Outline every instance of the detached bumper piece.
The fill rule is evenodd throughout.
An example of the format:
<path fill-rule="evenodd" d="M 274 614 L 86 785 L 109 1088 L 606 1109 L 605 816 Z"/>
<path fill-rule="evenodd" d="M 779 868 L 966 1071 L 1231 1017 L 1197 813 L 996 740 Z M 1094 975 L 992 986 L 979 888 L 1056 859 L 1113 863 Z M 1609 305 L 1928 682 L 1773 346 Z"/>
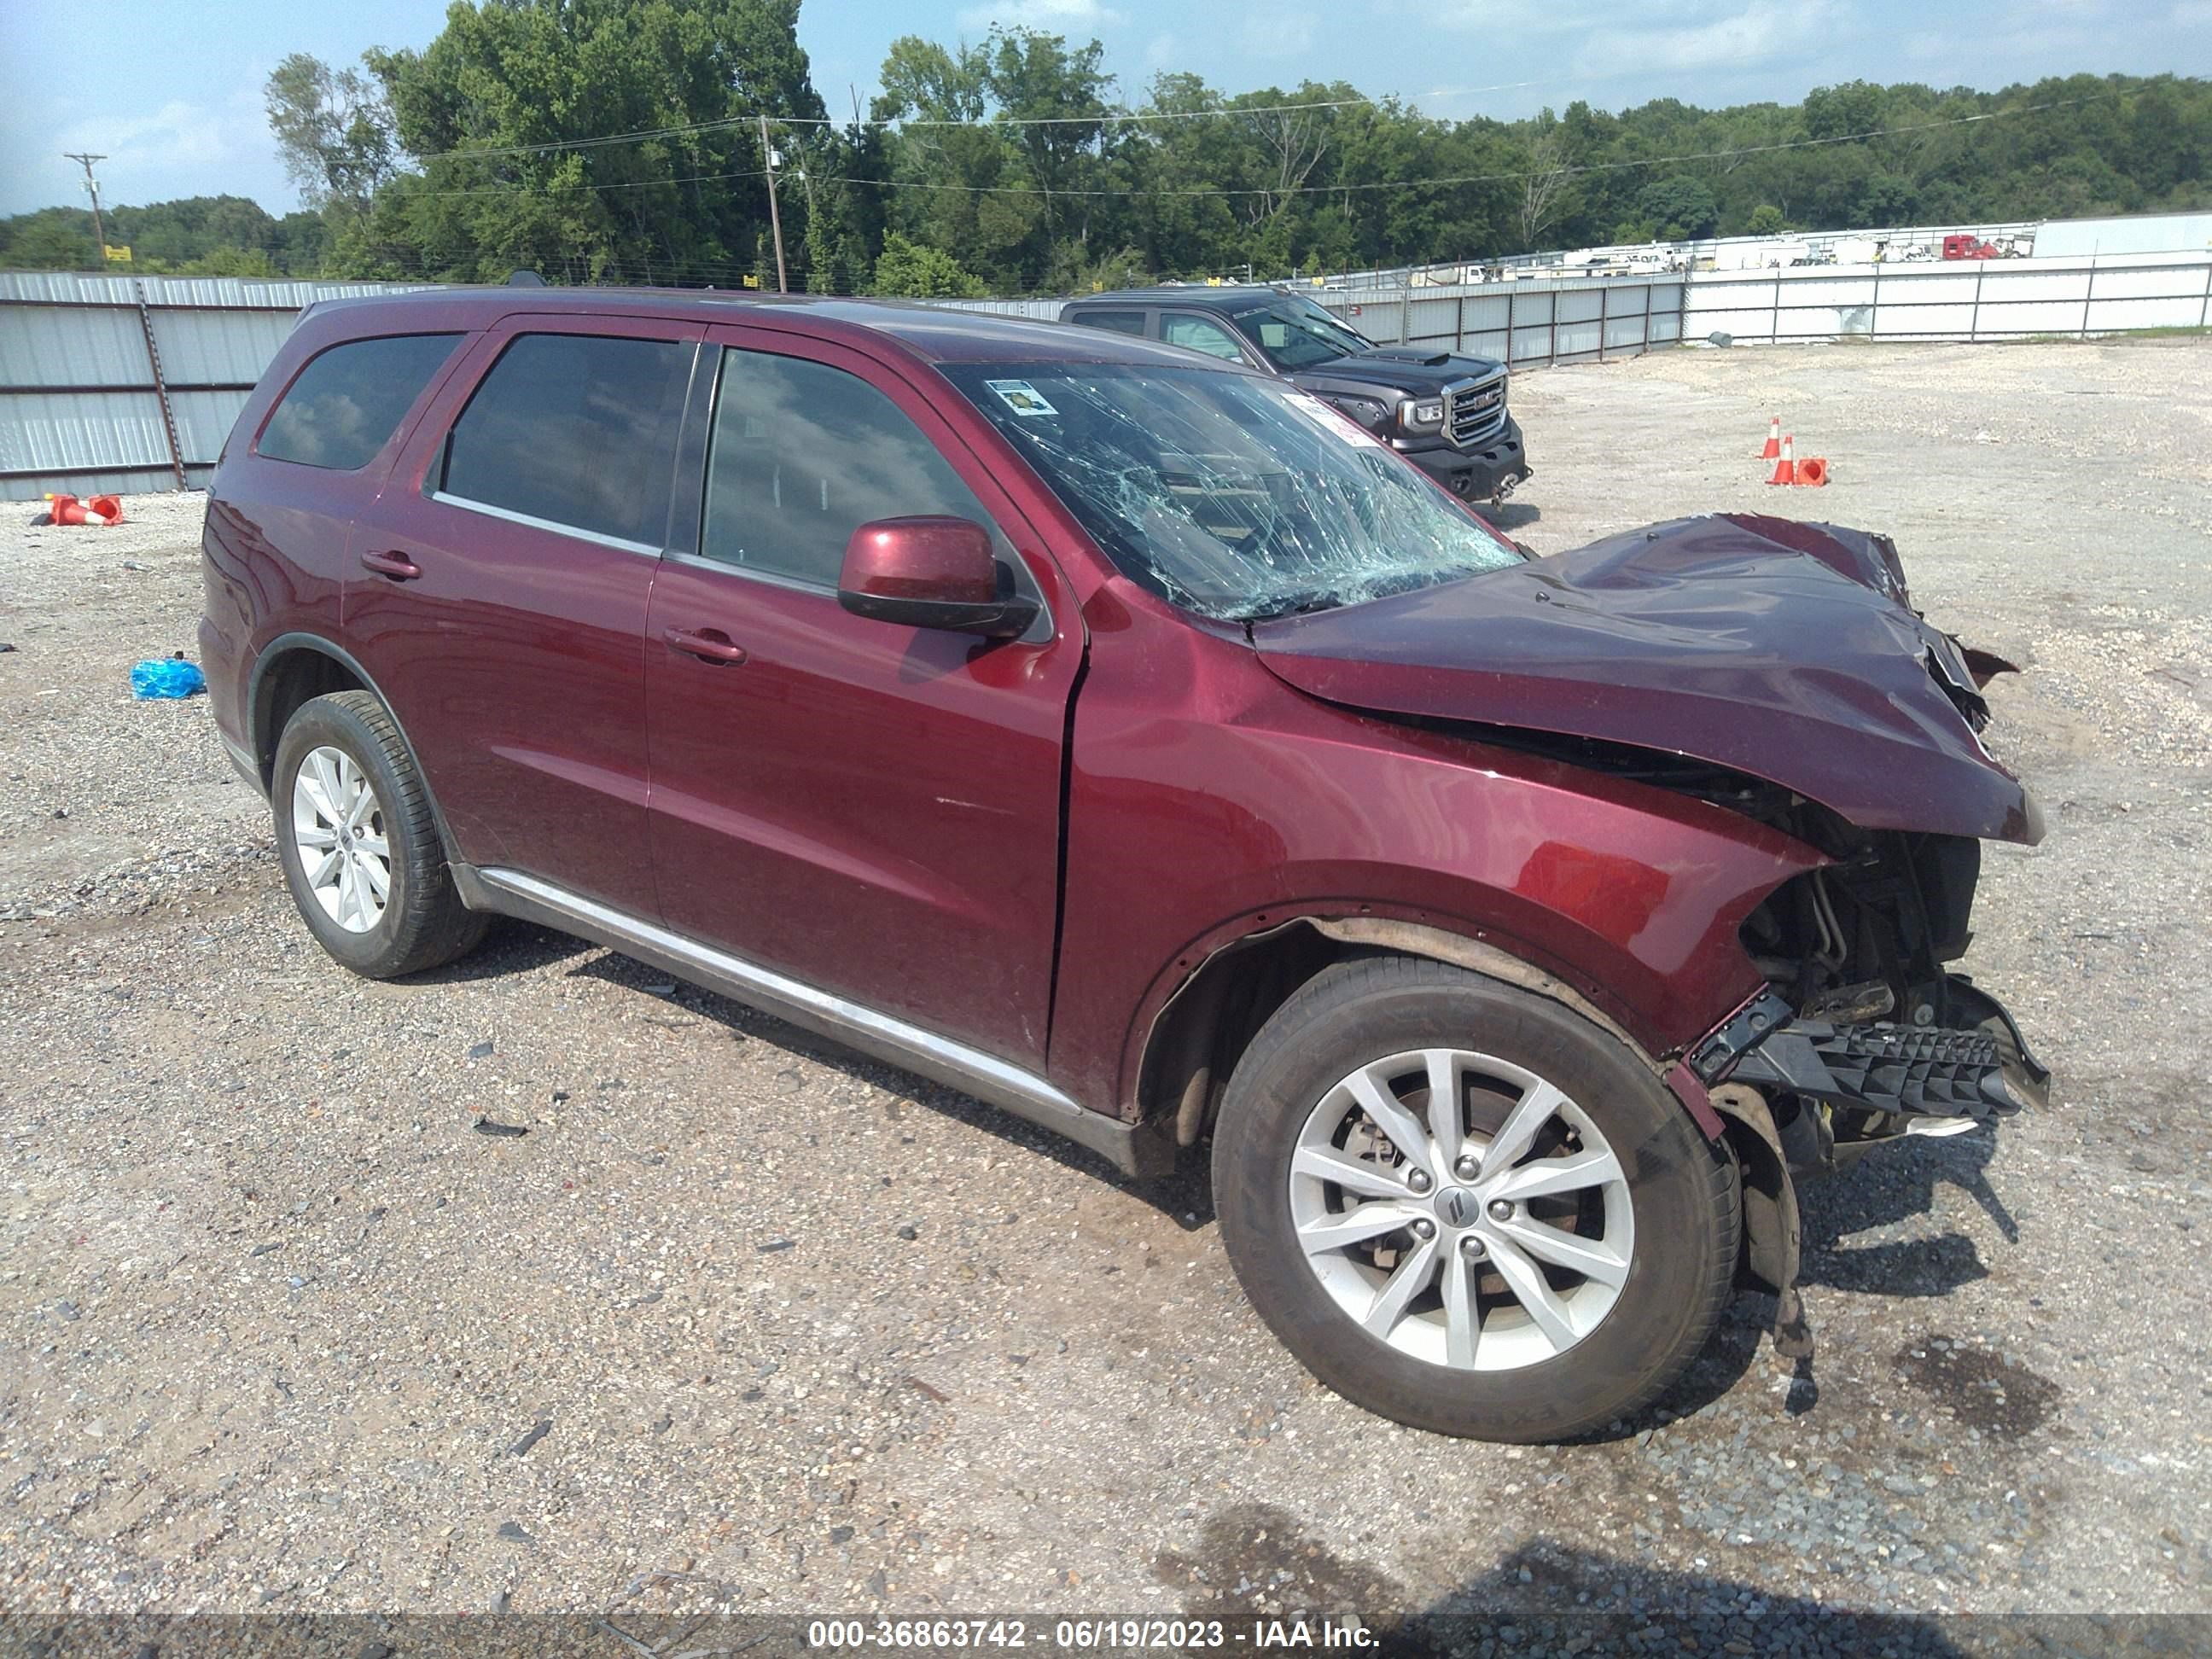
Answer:
<path fill-rule="evenodd" d="M 1964 979 L 1953 979 L 1946 988 L 1955 1012 L 1976 1021 L 1971 1026 L 1914 1026 L 1881 1022 L 1843 1024 L 1795 1018 L 1786 1000 L 1771 992 L 1752 1000 L 1690 1055 L 1691 1067 L 1708 1086 L 1724 1079 L 1845 1108 L 1911 1116 L 1990 1121 L 2048 1103 L 2049 1072 L 2034 1060 L 2007 1011 Z"/>
<path fill-rule="evenodd" d="M 1997 1038 L 1986 1031 L 1910 1027 L 1885 1023 L 1842 1027 L 1808 1021 L 1786 1026 L 1743 1057 L 1732 1073 L 1733 1079 L 1815 1098 L 1837 1106 L 1857 1107 L 1891 1113 L 1984 1120 L 2010 1115 L 2029 1103 L 2009 1087 Z"/>

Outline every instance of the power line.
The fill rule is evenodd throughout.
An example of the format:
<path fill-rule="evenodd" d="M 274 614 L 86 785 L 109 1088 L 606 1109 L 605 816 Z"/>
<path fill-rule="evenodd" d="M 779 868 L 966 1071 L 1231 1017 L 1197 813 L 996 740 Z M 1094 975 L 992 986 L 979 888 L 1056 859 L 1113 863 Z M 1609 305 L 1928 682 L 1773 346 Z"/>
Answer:
<path fill-rule="evenodd" d="M 1814 148 L 1972 124 L 2107 100 L 2119 94 L 2106 94 L 1860 132 L 1711 150 L 1559 167 L 1401 179 L 1272 187 L 1085 190 L 1074 188 L 1047 190 L 1040 186 L 995 186 L 921 180 L 876 179 L 817 175 L 820 181 L 986 193 L 1085 198 L 1127 198 L 1267 197 L 1430 188 L 1474 183 L 1516 181 L 1551 173 L 1571 176 Z"/>
<path fill-rule="evenodd" d="M 1103 111 L 1095 115 L 1046 117 L 997 117 L 972 118 L 902 117 L 864 119 L 849 124 L 854 128 L 883 130 L 915 127 L 992 130 L 1056 125 L 1115 125 L 1370 106 L 1373 100 L 1361 98 L 1261 106 L 1217 107 L 1188 111 Z M 754 125 L 762 119 L 781 127 L 832 128 L 840 125 L 831 118 L 772 115 L 757 112 L 712 120 L 586 137 L 495 148 L 461 148 L 419 155 L 413 158 L 421 162 L 459 159 L 491 159 L 582 149 L 720 131 Z"/>
<path fill-rule="evenodd" d="M 1575 176 L 1818 148 L 1972 125 L 2111 100 L 2121 94 L 2107 93 L 1839 135 L 1567 167 L 1398 179 L 1281 186 L 1096 189 L 974 185 L 961 182 L 867 178 L 855 175 L 814 174 L 814 181 L 884 188 L 949 191 L 981 194 L 1091 198 L 1176 198 L 1215 197 L 1246 198 L 1414 190 L 1480 183 L 1514 182 L 1544 175 Z M 633 189 L 728 179 L 766 177 L 765 169 L 606 184 L 505 185 L 430 191 L 438 197 L 507 194 L 523 191 L 597 191 Z M 1317 106 L 1282 106 L 1277 109 L 1321 107 Z"/>

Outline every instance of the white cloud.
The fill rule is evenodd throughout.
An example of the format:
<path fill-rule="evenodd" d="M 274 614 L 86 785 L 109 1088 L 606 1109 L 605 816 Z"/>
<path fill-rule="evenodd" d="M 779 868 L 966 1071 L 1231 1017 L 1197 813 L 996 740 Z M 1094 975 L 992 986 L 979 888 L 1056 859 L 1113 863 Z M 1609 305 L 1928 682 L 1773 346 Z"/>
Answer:
<path fill-rule="evenodd" d="M 1269 12 L 1266 16 L 1248 18 L 1242 31 L 1243 47 L 1251 56 L 1265 58 L 1280 58 L 1308 53 L 1313 46 L 1319 21 L 1317 14 L 1309 11 L 1291 13 Z"/>
<path fill-rule="evenodd" d="M 1723 68 L 1795 55 L 1811 55 L 1828 33 L 1828 7 L 1819 3 L 1777 4 L 1771 0 L 1755 0 L 1744 9 L 1705 19 L 1686 19 L 1677 26 L 1597 30 L 1575 56 L 1577 71 L 1595 76 L 1632 70 L 1672 70 Z"/>
<path fill-rule="evenodd" d="M 1180 36 L 1170 31 L 1156 35 L 1148 41 L 1144 49 L 1144 60 L 1147 67 L 1158 70 L 1176 69 L 1184 55 Z"/>
<path fill-rule="evenodd" d="M 1117 24 L 1124 21 L 1122 14 L 1098 0 L 989 0 L 988 3 L 970 6 L 958 13 L 958 21 L 963 28 L 983 29 L 994 23 L 1049 33 L 1060 33 Z"/>
<path fill-rule="evenodd" d="M 79 118 L 63 129 L 61 149 L 97 148 L 105 151 L 113 171 L 221 165 L 246 159 L 249 145 L 256 161 L 272 146 L 264 119 L 257 107 L 240 108 L 240 98 L 214 107 L 182 100 L 173 100 L 150 113 L 113 119 Z"/>
<path fill-rule="evenodd" d="M 0 213 L 49 204 L 83 204 L 82 174 L 74 163 L 59 159 L 62 151 L 89 151 L 105 156 L 97 167 L 104 203 L 137 204 L 191 195 L 229 192 L 253 197 L 275 213 L 287 210 L 294 200 L 277 165 L 257 82 L 240 82 L 230 94 L 204 100 L 176 98 L 149 110 L 119 100 L 112 113 L 102 114 L 97 101 L 46 91 L 9 109 L 0 125 L 1 176 Z"/>

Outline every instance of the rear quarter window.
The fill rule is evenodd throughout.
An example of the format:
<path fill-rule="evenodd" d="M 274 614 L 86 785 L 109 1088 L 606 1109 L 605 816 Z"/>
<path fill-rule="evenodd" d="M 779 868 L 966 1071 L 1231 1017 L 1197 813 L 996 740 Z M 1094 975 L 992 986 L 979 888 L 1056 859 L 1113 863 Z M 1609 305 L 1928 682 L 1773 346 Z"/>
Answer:
<path fill-rule="evenodd" d="M 1080 325 L 1116 331 L 1142 338 L 1146 332 L 1146 315 L 1140 311 L 1088 310 L 1078 313 L 1071 320 Z"/>
<path fill-rule="evenodd" d="M 336 471 L 356 471 L 374 459 L 428 382 L 452 355 L 459 333 L 385 337 L 355 341 L 330 347 L 311 360 L 286 391 L 265 424 L 256 450 L 264 458 Z"/>

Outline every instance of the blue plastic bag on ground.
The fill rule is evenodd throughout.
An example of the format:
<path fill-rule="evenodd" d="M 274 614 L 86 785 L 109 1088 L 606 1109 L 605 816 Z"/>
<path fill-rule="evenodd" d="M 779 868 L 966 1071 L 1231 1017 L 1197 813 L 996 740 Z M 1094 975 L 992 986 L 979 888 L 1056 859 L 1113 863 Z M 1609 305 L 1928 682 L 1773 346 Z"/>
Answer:
<path fill-rule="evenodd" d="M 134 696 L 142 699 L 183 699 L 207 689 L 204 673 L 196 665 L 181 658 L 142 660 L 131 670 L 131 684 Z"/>

